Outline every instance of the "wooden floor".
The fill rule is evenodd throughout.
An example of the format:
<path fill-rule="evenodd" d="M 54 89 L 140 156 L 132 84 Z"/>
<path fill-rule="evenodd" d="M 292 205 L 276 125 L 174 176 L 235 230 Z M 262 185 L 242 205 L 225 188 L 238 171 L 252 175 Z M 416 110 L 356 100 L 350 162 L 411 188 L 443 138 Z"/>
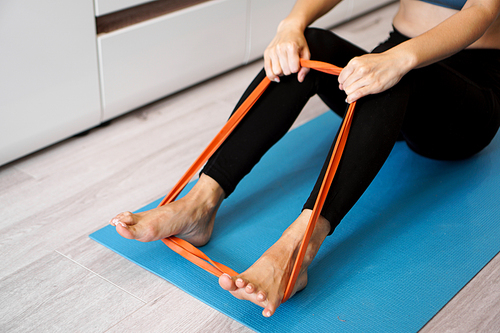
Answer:
<path fill-rule="evenodd" d="M 0 168 L 0 250 L 2 257 L 0 264 L 0 332 L 246 332 L 250 330 L 174 287 L 168 283 L 89 239 L 90 233 L 104 226 L 113 215 L 124 210 L 135 210 L 166 193 L 222 125 L 239 96 L 262 65 L 261 60 L 238 69 L 114 120 L 110 126 L 92 130 L 89 135 L 70 139 Z M 424 328 L 422 332 L 493 332 L 500 328 L 500 260 L 498 255 Z M 392 5 L 332 30 L 368 50 L 385 38 L 398 5 Z M 317 99 L 312 99 L 297 124 L 303 123 L 328 109 Z"/>

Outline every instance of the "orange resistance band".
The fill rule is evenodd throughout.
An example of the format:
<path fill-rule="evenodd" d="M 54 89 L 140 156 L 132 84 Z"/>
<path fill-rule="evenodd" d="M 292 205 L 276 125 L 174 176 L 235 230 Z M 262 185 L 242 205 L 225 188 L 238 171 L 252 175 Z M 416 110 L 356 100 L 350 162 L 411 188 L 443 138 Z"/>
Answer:
<path fill-rule="evenodd" d="M 282 302 L 286 301 L 291 295 L 300 270 L 309 241 L 321 211 L 339 163 L 345 146 L 353 115 L 355 103 L 351 103 L 343 122 L 324 178 L 311 216 L 287 285 Z M 215 137 L 159 205 L 161 206 L 174 201 L 188 183 L 222 144 L 268 87 L 271 81 L 266 77 L 235 112 Z M 161 240 L 171 249 L 195 264 L 218 277 L 224 273 L 234 276 L 239 274 L 226 266 L 212 260 L 202 252 L 188 242 L 177 237 L 172 236 Z M 342 68 L 323 62 L 300 59 L 301 67 L 306 67 L 334 75 L 339 75 Z"/>

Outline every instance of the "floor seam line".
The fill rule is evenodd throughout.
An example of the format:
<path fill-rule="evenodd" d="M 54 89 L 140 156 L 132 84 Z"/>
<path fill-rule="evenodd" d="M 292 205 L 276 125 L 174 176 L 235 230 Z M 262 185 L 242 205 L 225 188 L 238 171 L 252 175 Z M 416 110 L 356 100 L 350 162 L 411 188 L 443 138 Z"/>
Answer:
<path fill-rule="evenodd" d="M 55 252 L 73 262 L 83 268 L 92 273 L 98 277 L 109 283 L 130 295 L 131 296 L 144 303 L 145 304 L 149 303 L 148 302 L 140 298 L 128 291 L 127 290 L 106 278 L 83 265 L 71 258 L 63 254 L 57 250 L 54 250 Z"/>

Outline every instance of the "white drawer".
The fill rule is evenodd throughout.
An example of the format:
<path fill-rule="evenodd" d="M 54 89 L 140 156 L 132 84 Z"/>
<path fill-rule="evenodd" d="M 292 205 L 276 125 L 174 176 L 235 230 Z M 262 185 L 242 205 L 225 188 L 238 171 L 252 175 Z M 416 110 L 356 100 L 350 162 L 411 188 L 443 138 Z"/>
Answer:
<path fill-rule="evenodd" d="M 223 0 L 207 2 L 103 35 L 98 35 L 98 49 L 100 61 L 101 81 L 104 115 L 104 121 L 211 77 L 243 63 L 245 52 L 246 24 L 246 0 Z"/>
<path fill-rule="evenodd" d="M 154 1 L 155 0 L 94 0 L 95 6 L 95 15 L 100 16 L 128 8 L 146 3 Z"/>

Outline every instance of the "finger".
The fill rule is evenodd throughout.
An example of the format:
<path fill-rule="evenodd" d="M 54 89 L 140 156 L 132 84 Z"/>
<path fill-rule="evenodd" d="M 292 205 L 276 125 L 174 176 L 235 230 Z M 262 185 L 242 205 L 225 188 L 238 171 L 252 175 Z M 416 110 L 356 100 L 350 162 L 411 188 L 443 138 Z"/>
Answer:
<path fill-rule="evenodd" d="M 276 77 L 283 75 L 282 67 L 281 66 L 279 57 L 275 56 L 277 57 L 272 57 L 271 64 L 272 71 Z"/>
<path fill-rule="evenodd" d="M 298 74 L 298 80 L 299 82 L 303 82 L 307 74 L 309 73 L 310 69 L 305 67 L 301 67 Z M 310 60 L 311 54 L 310 56 L 310 51 L 307 45 L 301 50 L 300 54 L 300 58 L 304 59 L 306 60 Z M 299 60 L 299 66 L 300 64 L 300 59 Z"/>
<path fill-rule="evenodd" d="M 279 82 L 279 77 L 273 72 L 272 65 L 272 59 L 268 56 L 266 54 L 264 62 L 264 67 L 266 74 L 267 77 L 272 81 Z"/>
<path fill-rule="evenodd" d="M 370 82 L 365 78 L 361 78 L 351 83 L 345 83 L 344 86 L 344 91 L 348 96 L 353 94 L 354 93 L 358 90 L 362 88 L 364 88 L 369 85 Z"/>
<path fill-rule="evenodd" d="M 365 86 L 353 91 L 352 93 L 348 94 L 347 99 L 346 97 L 346 102 L 350 104 L 358 100 L 363 97 L 367 96 L 367 95 L 371 94 L 369 87 L 367 87 Z"/>
<path fill-rule="evenodd" d="M 287 55 L 288 57 L 287 62 L 289 66 L 291 73 L 298 73 L 301 67 L 300 64 L 300 56 L 298 47 L 295 43 L 291 43 L 287 48 Z"/>
<path fill-rule="evenodd" d="M 354 70 L 350 69 L 348 70 L 349 75 L 348 76 L 344 78 L 343 82 L 339 82 L 341 89 L 345 91 L 347 95 L 351 94 L 354 90 L 358 89 L 361 87 L 366 85 L 366 83 L 367 77 L 354 68 Z"/>
<path fill-rule="evenodd" d="M 339 85 L 343 91 L 354 82 L 358 80 L 363 74 L 364 69 L 360 70 L 361 62 L 358 57 L 353 57 L 348 63 L 342 70 L 338 77 Z"/>
<path fill-rule="evenodd" d="M 281 69 L 281 74 L 286 75 L 290 75 L 291 73 L 290 67 L 288 61 L 288 57 L 287 48 L 280 45 L 277 45 L 276 50 L 277 48 L 277 56 L 279 60 L 279 64 Z"/>
<path fill-rule="evenodd" d="M 310 69 L 305 67 L 303 67 L 299 70 L 298 75 L 298 80 L 299 82 L 303 82 L 307 74 L 309 73 Z"/>

